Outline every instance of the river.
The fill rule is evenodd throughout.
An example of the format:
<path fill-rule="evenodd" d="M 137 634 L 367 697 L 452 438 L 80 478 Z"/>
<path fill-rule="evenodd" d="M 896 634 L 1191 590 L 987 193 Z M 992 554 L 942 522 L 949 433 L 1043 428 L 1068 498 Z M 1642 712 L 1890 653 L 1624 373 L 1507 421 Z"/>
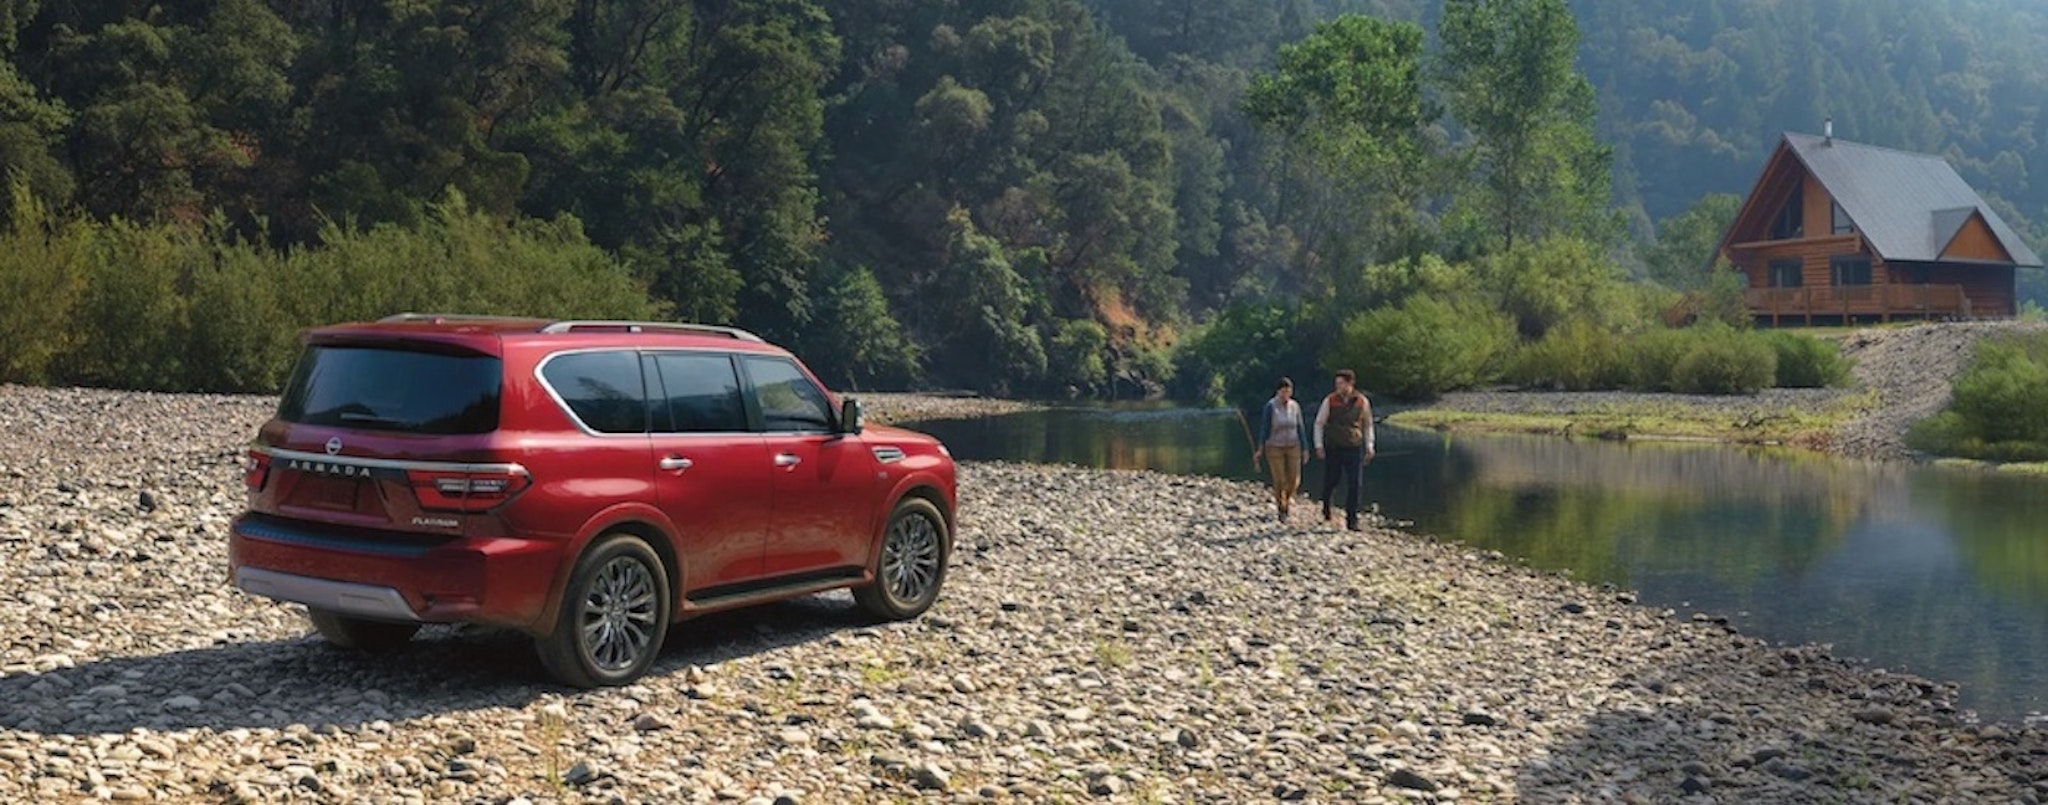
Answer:
<path fill-rule="evenodd" d="M 1912 465 L 1854 462 L 1789 451 L 1669 443 L 1580 441 L 1546 437 L 1453 436 L 1381 426 L 1378 459 L 1367 471 L 1366 496 L 1389 518 L 1414 522 L 1414 530 L 1525 560 L 1531 566 L 1636 591 L 1645 605 L 1725 616 L 1743 633 L 1780 642 L 1829 644 L 1838 655 L 1961 685 L 1961 703 L 1987 720 L 2021 721 L 2048 709 L 2048 479 Z M 962 460 L 1009 460 L 1255 479 L 1249 439 L 1237 414 L 1231 410 L 1065 408 L 975 420 L 929 421 L 910 425 L 939 437 Z M 1321 464 L 1311 463 L 1304 487 L 1320 492 Z M 1306 524 L 1315 507 L 1300 504 L 1295 517 Z"/>

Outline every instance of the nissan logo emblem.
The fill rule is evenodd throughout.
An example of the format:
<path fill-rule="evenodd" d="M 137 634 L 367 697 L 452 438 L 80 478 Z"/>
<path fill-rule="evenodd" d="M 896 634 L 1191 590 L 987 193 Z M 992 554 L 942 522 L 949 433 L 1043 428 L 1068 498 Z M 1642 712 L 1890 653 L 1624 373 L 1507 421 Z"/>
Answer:
<path fill-rule="evenodd" d="M 338 454 L 341 450 L 343 445 L 339 437 L 332 437 L 326 442 L 325 447 L 327 454 L 332 455 Z"/>

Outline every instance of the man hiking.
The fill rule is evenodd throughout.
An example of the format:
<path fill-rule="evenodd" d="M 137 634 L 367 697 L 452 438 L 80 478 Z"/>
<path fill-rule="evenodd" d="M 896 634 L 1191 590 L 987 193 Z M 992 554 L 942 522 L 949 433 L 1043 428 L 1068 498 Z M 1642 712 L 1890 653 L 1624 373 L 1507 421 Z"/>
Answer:
<path fill-rule="evenodd" d="M 1324 398 L 1316 416 L 1314 432 L 1316 456 L 1327 461 L 1324 473 L 1322 514 L 1324 523 L 1333 521 L 1332 506 L 1334 494 L 1341 477 L 1345 485 L 1346 528 L 1353 531 L 1360 531 L 1359 509 L 1364 467 L 1374 456 L 1374 431 L 1370 403 L 1355 387 L 1355 372 L 1346 368 L 1335 374 L 1335 390 Z"/>

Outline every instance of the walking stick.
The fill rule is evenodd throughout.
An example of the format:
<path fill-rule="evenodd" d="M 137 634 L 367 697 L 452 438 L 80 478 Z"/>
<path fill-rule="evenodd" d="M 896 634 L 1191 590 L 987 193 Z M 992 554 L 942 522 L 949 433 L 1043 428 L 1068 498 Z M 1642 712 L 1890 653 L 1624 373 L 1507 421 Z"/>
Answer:
<path fill-rule="evenodd" d="M 1239 421 L 1247 441 L 1248 447 L 1251 448 L 1253 465 L 1255 471 L 1259 468 L 1258 449 L 1249 427 L 1248 422 L 1241 409 L 1233 408 L 1234 413 Z"/>

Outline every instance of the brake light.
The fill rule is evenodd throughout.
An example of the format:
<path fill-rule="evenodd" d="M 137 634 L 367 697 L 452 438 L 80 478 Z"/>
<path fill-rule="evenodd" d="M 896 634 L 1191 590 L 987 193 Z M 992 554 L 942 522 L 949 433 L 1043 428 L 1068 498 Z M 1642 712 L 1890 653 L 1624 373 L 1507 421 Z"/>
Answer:
<path fill-rule="evenodd" d="M 408 478 L 423 509 L 444 511 L 482 512 L 510 500 L 530 485 L 530 478 L 524 470 L 479 473 L 408 471 Z"/>
<path fill-rule="evenodd" d="M 257 450 L 251 449 L 247 453 L 244 471 L 245 485 L 251 493 L 259 491 L 266 485 L 269 472 L 271 459 L 267 453 Z"/>

